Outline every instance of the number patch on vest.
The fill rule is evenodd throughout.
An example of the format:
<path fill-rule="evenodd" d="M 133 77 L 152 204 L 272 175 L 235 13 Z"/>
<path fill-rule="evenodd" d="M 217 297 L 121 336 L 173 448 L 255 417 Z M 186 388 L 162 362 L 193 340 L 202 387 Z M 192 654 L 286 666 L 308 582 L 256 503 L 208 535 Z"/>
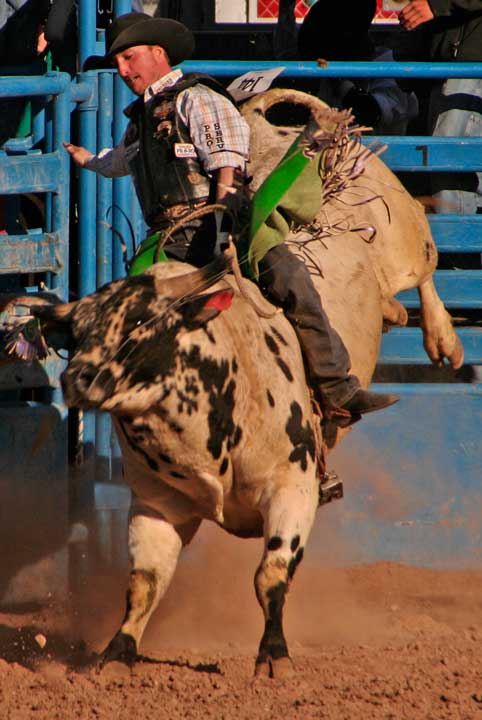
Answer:
<path fill-rule="evenodd" d="M 177 158 L 196 158 L 197 156 L 196 150 L 193 144 L 189 143 L 174 143 L 174 153 Z"/>

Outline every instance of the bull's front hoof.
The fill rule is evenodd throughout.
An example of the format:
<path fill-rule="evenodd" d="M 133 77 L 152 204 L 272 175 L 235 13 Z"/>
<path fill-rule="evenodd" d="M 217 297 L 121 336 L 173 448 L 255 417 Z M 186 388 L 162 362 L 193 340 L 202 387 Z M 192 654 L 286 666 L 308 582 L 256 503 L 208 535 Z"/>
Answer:
<path fill-rule="evenodd" d="M 134 638 L 120 631 L 111 641 L 100 657 L 99 662 L 99 670 L 102 670 L 109 665 L 122 665 L 129 668 L 134 664 L 137 658 L 137 650 Z"/>
<path fill-rule="evenodd" d="M 289 657 L 281 657 L 283 658 L 273 659 L 269 658 L 266 660 L 260 662 L 256 662 L 255 669 L 255 677 L 265 677 L 275 679 L 286 679 L 291 677 L 294 675 L 295 671 L 292 661 Z"/>

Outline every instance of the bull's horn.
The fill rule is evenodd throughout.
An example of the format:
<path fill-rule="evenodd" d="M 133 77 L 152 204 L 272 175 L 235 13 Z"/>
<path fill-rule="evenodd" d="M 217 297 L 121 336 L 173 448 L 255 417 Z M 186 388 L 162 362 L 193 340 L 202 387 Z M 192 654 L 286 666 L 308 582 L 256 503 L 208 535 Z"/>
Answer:
<path fill-rule="evenodd" d="M 231 270 L 231 259 L 224 256 L 219 256 L 209 264 L 195 271 L 173 277 L 160 279 L 156 278 L 155 282 L 159 292 L 172 298 L 180 298 L 188 295 L 197 293 L 213 285 L 217 282 L 227 273 Z"/>
<path fill-rule="evenodd" d="M 54 321 L 65 322 L 70 321 L 71 314 L 77 303 L 75 301 L 70 303 L 63 303 L 52 305 L 48 304 L 31 306 L 30 310 L 32 315 L 41 319 Z"/>

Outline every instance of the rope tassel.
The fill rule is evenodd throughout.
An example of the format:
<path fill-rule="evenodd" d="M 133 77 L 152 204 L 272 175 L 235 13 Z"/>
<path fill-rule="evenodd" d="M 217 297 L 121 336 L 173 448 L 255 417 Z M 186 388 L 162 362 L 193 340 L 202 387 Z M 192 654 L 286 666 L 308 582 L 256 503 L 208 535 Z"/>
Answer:
<path fill-rule="evenodd" d="M 5 348 L 8 355 L 13 356 L 25 361 L 42 360 L 48 357 L 50 351 L 41 330 L 41 324 L 39 318 L 29 318 L 28 320 L 7 326 L 7 330 L 5 338 Z"/>

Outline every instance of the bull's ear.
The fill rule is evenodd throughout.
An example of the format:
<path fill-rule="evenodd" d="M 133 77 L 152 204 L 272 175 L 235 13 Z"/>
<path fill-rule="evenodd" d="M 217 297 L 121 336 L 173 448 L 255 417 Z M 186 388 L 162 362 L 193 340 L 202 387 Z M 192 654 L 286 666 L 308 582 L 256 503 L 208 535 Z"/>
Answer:
<path fill-rule="evenodd" d="M 201 327 L 224 311 L 229 309 L 232 303 L 233 293 L 231 289 L 224 289 L 208 294 L 199 296 L 192 298 L 182 305 L 180 309 L 183 316 L 184 325 L 187 329 L 192 330 Z"/>
<path fill-rule="evenodd" d="M 41 329 L 48 347 L 52 348 L 57 351 L 63 349 L 70 350 L 74 348 L 74 342 L 72 334 L 72 327 L 71 323 L 73 312 L 77 305 L 76 301 L 71 303 L 61 303 L 53 305 L 36 306 L 30 308 L 32 315 L 39 319 Z"/>

